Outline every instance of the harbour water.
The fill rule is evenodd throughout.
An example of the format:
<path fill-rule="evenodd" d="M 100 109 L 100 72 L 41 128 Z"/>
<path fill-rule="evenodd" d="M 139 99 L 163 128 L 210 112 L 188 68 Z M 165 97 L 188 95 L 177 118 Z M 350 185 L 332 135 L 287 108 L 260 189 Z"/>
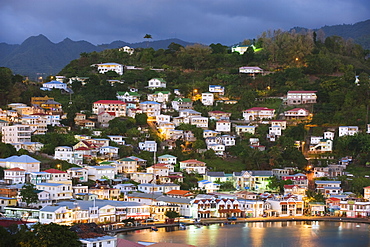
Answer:
<path fill-rule="evenodd" d="M 363 247 L 370 246 L 370 225 L 344 222 L 327 222 L 309 221 L 307 222 L 260 222 L 240 223 L 228 225 L 220 224 L 213 224 L 206 226 L 187 226 L 186 230 L 180 230 L 176 227 L 158 228 L 158 231 L 142 230 L 118 234 L 118 238 L 122 238 L 136 242 L 141 241 L 183 243 L 194 245 L 200 247 L 224 247 L 228 246 L 235 247 L 243 246 L 248 247 L 270 247 L 299 247 L 325 247 L 329 246 L 342 247 Z"/>

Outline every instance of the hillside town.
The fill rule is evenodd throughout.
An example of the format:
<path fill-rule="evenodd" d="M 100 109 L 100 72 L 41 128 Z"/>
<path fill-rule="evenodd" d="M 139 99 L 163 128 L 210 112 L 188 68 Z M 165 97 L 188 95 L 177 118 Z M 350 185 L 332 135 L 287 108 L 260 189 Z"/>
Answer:
<path fill-rule="evenodd" d="M 68 133 L 72 129 L 60 122 L 68 117 L 64 110 L 69 105 L 63 105 L 50 96 L 31 96 L 31 105 L 15 102 L 7 104 L 7 108 L 0 111 L 0 123 L 3 143 L 12 145 L 17 151 L 22 150 L 28 154 L 14 155 L 0 159 L 4 174 L 0 187 L 0 211 L 2 217 L 22 220 L 26 222 L 53 223 L 68 225 L 79 223 L 97 223 L 103 230 L 111 225 L 131 220 L 137 224 L 144 222 L 169 222 L 168 212 L 176 212 L 177 218 L 199 220 L 213 218 L 295 217 L 300 216 L 336 216 L 354 218 L 366 218 L 370 216 L 370 186 L 363 188 L 363 195 L 343 190 L 340 178 L 344 176 L 350 179 L 352 175 L 345 169 L 353 162 L 352 157 L 345 157 L 324 166 L 312 166 L 310 162 L 304 167 L 290 166 L 265 170 L 236 170 L 229 173 L 211 168 L 201 159 L 180 160 L 169 152 L 178 148 L 187 153 L 188 144 L 202 141 L 198 153 L 212 152 L 214 156 L 226 162 L 231 155 L 229 151 L 241 139 L 248 141 L 250 148 L 260 152 L 267 148 L 255 134 L 262 125 L 268 126 L 268 132 L 263 141 L 276 142 L 283 136 L 287 126 L 309 123 L 313 116 L 312 107 L 317 101 L 317 91 L 288 91 L 280 103 L 290 109 L 279 113 L 267 107 L 255 106 L 240 112 L 241 120 L 230 120 L 231 113 L 218 110 L 209 111 L 207 116 L 193 109 L 193 104 L 196 100 L 206 107 L 218 104 L 235 104 L 237 99 L 227 98 L 224 86 L 210 84 L 207 93 L 194 88 L 191 97 L 185 97 L 181 90 L 167 90 L 168 82 L 161 78 L 152 78 L 147 82 L 146 89 L 152 92 L 145 95 L 136 87 L 124 92 L 117 90 L 116 99 L 104 100 L 97 98 L 90 110 L 76 113 L 73 125 L 92 134 L 76 134 L 74 144 L 70 146 L 55 146 L 53 155 L 41 153 L 47 143 L 33 141 L 34 135 L 44 135 L 52 128 Z M 327 157 L 333 150 L 334 138 L 356 135 L 360 132 L 370 133 L 370 124 L 367 129 L 361 129 L 357 126 L 340 126 L 336 129 L 329 128 L 324 131 L 322 136 L 307 136 L 307 142 L 296 141 L 295 148 L 307 157 L 323 155 Z M 138 114 L 146 117 L 147 126 L 136 129 L 147 138 L 135 146 L 126 143 L 124 134 L 102 136 L 104 129 L 109 129 L 113 119 L 135 118 Z M 70 86 L 72 81 L 80 80 L 83 85 L 87 78 L 55 76 L 53 80 L 43 83 L 40 89 L 47 92 L 56 90 L 71 95 L 73 91 Z M 116 63 L 93 64 L 98 73 L 115 72 L 122 75 L 126 66 Z M 44 170 L 40 160 L 33 158 L 31 154 L 37 154 L 69 165 L 59 164 Z M 241 67 L 238 72 L 249 76 L 266 73 L 260 67 Z M 136 151 L 137 156 L 121 157 L 120 149 L 128 145 Z M 192 130 L 177 128 L 185 125 L 190 125 L 202 130 L 201 140 Z M 192 185 L 184 189 L 183 183 L 190 175 L 196 178 Z M 143 152 L 149 153 L 150 161 L 140 157 Z M 109 81 L 111 85 L 123 81 Z M 109 237 L 103 241 L 112 241 Z"/>

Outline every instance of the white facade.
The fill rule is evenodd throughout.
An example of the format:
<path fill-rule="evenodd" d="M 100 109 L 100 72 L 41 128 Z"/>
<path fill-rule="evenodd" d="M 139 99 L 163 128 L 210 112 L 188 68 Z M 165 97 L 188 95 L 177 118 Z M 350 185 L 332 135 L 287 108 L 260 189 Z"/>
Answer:
<path fill-rule="evenodd" d="M 96 180 L 105 178 L 110 179 L 114 179 L 115 177 L 116 171 L 115 167 L 111 166 L 88 166 L 86 167 L 88 170 L 88 175 L 89 179 L 96 181 Z"/>
<path fill-rule="evenodd" d="M 74 151 L 72 147 L 64 146 L 59 146 L 55 148 L 55 149 L 54 159 L 63 160 L 64 160 L 72 164 L 82 165 L 83 161 L 83 155 L 79 152 Z"/>
<path fill-rule="evenodd" d="M 2 129 L 2 142 L 7 144 L 16 143 L 31 142 L 32 129 L 31 129 L 29 125 L 25 125 L 15 124 L 17 125 L 7 126 L 3 126 Z"/>
<path fill-rule="evenodd" d="M 25 170 L 20 168 L 10 168 L 12 169 L 8 169 L 4 170 L 4 180 L 8 180 L 11 181 L 12 184 L 25 183 Z"/>
<path fill-rule="evenodd" d="M 1 159 L 0 160 L 0 165 L 1 167 L 10 168 L 19 168 L 23 169 L 27 172 L 39 172 L 40 170 L 40 161 L 37 160 L 27 155 L 23 155 L 19 156 L 12 156 L 7 158 Z"/>
<path fill-rule="evenodd" d="M 58 183 L 40 183 L 35 185 L 37 190 L 41 190 L 49 192 L 50 198 L 50 200 L 57 201 L 61 200 L 65 200 L 72 199 L 72 186 L 70 182 L 70 184 Z"/>
<path fill-rule="evenodd" d="M 259 67 L 253 67 L 243 66 L 245 67 L 240 67 L 239 69 L 239 73 L 252 74 L 262 74 L 263 72 L 263 70 Z"/>
<path fill-rule="evenodd" d="M 237 125 L 239 126 L 235 126 L 235 131 L 238 136 L 240 136 L 244 134 L 244 133 L 248 133 L 253 135 L 255 134 L 256 126 L 249 126 Z"/>
<path fill-rule="evenodd" d="M 146 113 L 148 117 L 154 117 L 158 115 L 160 115 L 161 108 L 161 104 L 157 102 L 151 101 L 140 102 L 140 109 L 144 112 L 142 113 Z"/>
<path fill-rule="evenodd" d="M 209 92 L 214 93 L 220 93 L 218 94 L 223 95 L 224 93 L 225 88 L 223 86 L 217 85 L 209 85 Z"/>
<path fill-rule="evenodd" d="M 286 101 L 287 105 L 291 105 L 308 104 L 316 103 L 317 95 L 316 96 L 316 91 L 288 91 Z"/>
<path fill-rule="evenodd" d="M 190 117 L 190 124 L 200 128 L 208 128 L 208 120 L 210 120 L 206 117 L 199 117 L 193 116 L 195 117 Z"/>
<path fill-rule="evenodd" d="M 166 88 L 166 81 L 161 78 L 153 78 L 148 81 L 148 88 L 153 88 L 151 89 L 160 88 Z"/>
<path fill-rule="evenodd" d="M 217 121 L 216 124 L 216 131 L 223 132 L 230 132 L 231 130 L 231 123 L 230 121 L 220 120 L 222 121 Z"/>
<path fill-rule="evenodd" d="M 206 163 L 199 161 L 195 159 L 194 160 L 190 160 L 182 161 L 180 163 L 180 170 L 184 170 L 188 173 L 192 173 L 205 174 L 206 172 Z"/>
<path fill-rule="evenodd" d="M 157 143 L 154 141 L 147 141 L 143 142 L 139 142 L 139 149 L 143 151 L 156 152 L 157 152 Z"/>
<path fill-rule="evenodd" d="M 158 163 L 170 164 L 175 165 L 177 162 L 177 157 L 170 155 L 161 155 L 163 156 L 159 156 L 158 159 Z"/>
<path fill-rule="evenodd" d="M 117 245 L 117 241 L 118 241 L 116 236 L 110 236 L 107 235 L 99 237 L 84 239 L 79 239 L 81 242 L 83 247 L 116 247 Z"/>
<path fill-rule="evenodd" d="M 44 88 L 55 89 L 67 89 L 67 84 L 57 81 L 49 81 L 51 82 L 44 83 L 43 86 Z"/>
<path fill-rule="evenodd" d="M 278 125 L 274 126 L 269 127 L 269 135 L 273 135 L 273 136 L 277 137 L 281 136 L 282 132 L 282 127 Z"/>
<path fill-rule="evenodd" d="M 77 179 L 80 182 L 87 182 L 88 180 L 88 169 L 80 167 L 73 167 L 69 169 L 68 168 L 67 173 L 68 173 L 70 178 L 72 179 L 73 178 Z"/>
<path fill-rule="evenodd" d="M 213 93 L 207 92 L 206 93 L 202 93 L 202 96 L 201 101 L 203 105 L 209 106 L 214 104 L 214 97 Z"/>
<path fill-rule="evenodd" d="M 275 110 L 274 109 L 270 109 L 266 107 L 254 107 L 243 111 L 243 117 L 245 121 L 252 121 L 266 119 L 271 119 L 273 118 L 275 114 Z"/>
<path fill-rule="evenodd" d="M 93 105 L 92 112 L 97 115 L 103 112 L 111 112 L 115 113 L 115 116 L 118 117 L 122 116 L 126 116 L 126 103 L 122 101 L 118 100 L 100 100 L 93 103 Z"/>
<path fill-rule="evenodd" d="M 101 63 L 96 65 L 98 70 L 98 72 L 103 74 L 109 71 L 113 71 L 120 75 L 122 75 L 124 71 L 124 66 L 122 64 L 114 63 Z"/>
<path fill-rule="evenodd" d="M 359 130 L 358 126 L 340 126 L 339 129 L 339 137 L 345 136 L 347 135 L 352 136 L 358 133 L 359 131 Z"/>
<path fill-rule="evenodd" d="M 119 145 L 125 145 L 125 143 L 124 136 L 116 135 L 108 135 L 107 137 L 112 141 L 118 144 Z"/>

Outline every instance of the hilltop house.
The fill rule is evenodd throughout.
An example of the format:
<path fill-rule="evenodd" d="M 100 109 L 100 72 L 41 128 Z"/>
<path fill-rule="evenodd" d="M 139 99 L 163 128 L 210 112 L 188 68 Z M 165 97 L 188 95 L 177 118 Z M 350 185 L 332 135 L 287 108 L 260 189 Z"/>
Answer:
<path fill-rule="evenodd" d="M 275 111 L 274 109 L 270 109 L 266 107 L 254 107 L 243 111 L 243 117 L 245 121 L 253 121 L 267 119 L 271 119 L 274 117 Z"/>
<path fill-rule="evenodd" d="M 289 105 L 311 104 L 317 103 L 316 102 L 317 97 L 316 92 L 318 91 L 288 91 L 286 100 L 286 104 Z"/>
<path fill-rule="evenodd" d="M 152 89 L 161 88 L 166 88 L 166 81 L 164 79 L 160 78 L 153 78 L 148 81 L 148 88 Z"/>
<path fill-rule="evenodd" d="M 113 71 L 120 75 L 123 75 L 124 71 L 124 66 L 122 64 L 114 63 L 100 63 L 102 64 L 97 64 L 91 65 L 97 67 L 98 72 L 102 74 L 103 74 L 109 71 Z"/>
<path fill-rule="evenodd" d="M 100 100 L 93 103 L 92 111 L 94 114 L 98 114 L 102 112 L 114 112 L 116 117 L 126 116 L 126 103 L 122 101 L 118 100 Z"/>

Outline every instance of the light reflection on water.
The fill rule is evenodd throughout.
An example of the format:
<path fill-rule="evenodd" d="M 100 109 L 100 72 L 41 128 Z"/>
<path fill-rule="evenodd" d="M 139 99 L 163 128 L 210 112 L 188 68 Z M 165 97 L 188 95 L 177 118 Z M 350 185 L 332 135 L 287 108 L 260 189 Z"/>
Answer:
<path fill-rule="evenodd" d="M 160 242 L 184 243 L 201 247 L 223 247 L 228 246 L 235 247 L 244 246 L 263 247 L 267 246 L 291 247 L 302 246 L 302 247 L 351 246 L 355 247 L 360 246 L 370 246 L 370 242 L 369 225 L 343 222 L 315 222 L 263 222 L 234 224 L 230 225 L 216 224 L 198 227 L 194 226 L 187 226 L 187 230 L 179 230 L 175 227 L 158 228 L 157 232 L 149 230 L 141 230 L 119 234 L 118 237 L 137 242 L 139 241 Z"/>

